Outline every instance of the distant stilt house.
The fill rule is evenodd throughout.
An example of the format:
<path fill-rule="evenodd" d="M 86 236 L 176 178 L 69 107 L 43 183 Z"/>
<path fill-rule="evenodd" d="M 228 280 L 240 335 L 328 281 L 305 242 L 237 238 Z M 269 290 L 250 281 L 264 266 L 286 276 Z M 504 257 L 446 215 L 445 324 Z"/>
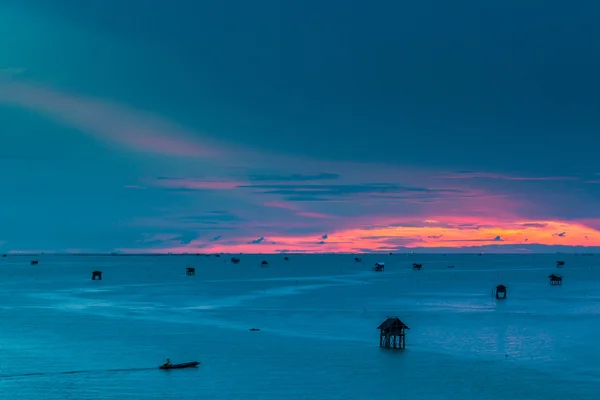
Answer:
<path fill-rule="evenodd" d="M 39 261 L 37 260 L 32 260 L 30 263 L 30 265 L 38 265 L 39 263 Z"/>
<path fill-rule="evenodd" d="M 564 261 L 557 261 L 556 264 L 557 268 L 561 268 L 564 267 L 565 263 Z"/>
<path fill-rule="evenodd" d="M 377 262 L 373 268 L 371 269 L 374 271 L 378 272 L 382 272 L 384 271 L 385 263 L 381 262 Z"/>
<path fill-rule="evenodd" d="M 7 258 L 7 256 L 8 255 L 4 254 L 3 253 L 2 258 Z"/>
<path fill-rule="evenodd" d="M 187 267 L 186 270 L 186 275 L 189 276 L 195 276 L 195 268 L 191 267 Z"/>
<path fill-rule="evenodd" d="M 454 265 L 448 265 L 447 268 L 455 268 Z"/>
<path fill-rule="evenodd" d="M 354 258 L 355 262 L 361 262 L 361 259 L 357 257 Z"/>
<path fill-rule="evenodd" d="M 266 267 L 268 266 L 268 262 L 264 260 L 261 262 L 261 267 Z"/>
<path fill-rule="evenodd" d="M 285 256 L 287 257 L 284 257 L 285 262 L 286 261 L 289 261 L 289 257 Z"/>
<path fill-rule="evenodd" d="M 405 349 L 405 329 L 411 329 L 397 317 L 390 317 L 377 327 L 380 331 L 380 347 L 396 349 Z"/>
<path fill-rule="evenodd" d="M 552 275 L 549 275 L 550 283 L 550 285 L 562 285 L 562 276 L 554 274 L 550 274 Z"/>
<path fill-rule="evenodd" d="M 413 263 L 413 270 L 422 270 L 423 267 L 422 264 Z"/>
<path fill-rule="evenodd" d="M 93 271 L 92 274 L 92 280 L 102 280 L 102 272 L 100 271 Z"/>
<path fill-rule="evenodd" d="M 496 300 L 497 299 L 506 299 L 507 292 L 507 288 L 506 286 L 501 284 L 501 285 L 496 286 L 495 293 Z"/>
<path fill-rule="evenodd" d="M 215 257 L 220 257 L 220 254 L 215 254 Z"/>
<path fill-rule="evenodd" d="M 394 254 L 390 252 L 389 255 L 393 255 Z"/>
<path fill-rule="evenodd" d="M 240 259 L 238 258 L 232 257 L 231 259 L 231 263 L 232 263 L 236 264 L 240 262 Z"/>

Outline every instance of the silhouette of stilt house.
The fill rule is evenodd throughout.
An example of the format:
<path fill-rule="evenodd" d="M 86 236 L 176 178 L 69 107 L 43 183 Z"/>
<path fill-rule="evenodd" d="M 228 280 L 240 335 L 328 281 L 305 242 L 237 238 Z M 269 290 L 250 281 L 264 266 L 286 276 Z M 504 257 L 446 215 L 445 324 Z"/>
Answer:
<path fill-rule="evenodd" d="M 557 268 L 561 268 L 564 267 L 565 263 L 564 261 L 557 261 L 556 264 Z"/>
<path fill-rule="evenodd" d="M 39 263 L 39 261 L 37 260 L 32 260 L 30 263 L 30 265 L 38 265 Z"/>
<path fill-rule="evenodd" d="M 384 270 L 385 264 L 382 262 L 377 262 L 372 269 L 374 271 L 379 272 L 383 272 Z"/>
<path fill-rule="evenodd" d="M 501 285 L 496 286 L 495 293 L 496 300 L 497 299 L 506 299 L 507 293 L 507 288 L 506 286 L 501 284 Z"/>
<path fill-rule="evenodd" d="M 195 268 L 191 267 L 187 267 L 186 270 L 186 275 L 189 276 L 195 276 Z"/>
<path fill-rule="evenodd" d="M 422 270 L 423 267 L 422 264 L 413 263 L 413 270 Z"/>
<path fill-rule="evenodd" d="M 397 317 L 389 317 L 381 324 L 376 328 L 380 330 L 380 347 L 395 349 L 405 349 L 405 329 L 411 329 Z"/>
<path fill-rule="evenodd" d="M 264 260 L 261 262 L 261 267 L 266 267 L 268 266 L 268 262 Z"/>
<path fill-rule="evenodd" d="M 284 257 L 285 262 L 286 261 L 289 261 L 289 257 L 285 256 L 287 257 Z"/>
<path fill-rule="evenodd" d="M 550 274 L 552 275 L 549 275 L 550 283 L 550 285 L 554 285 L 552 286 L 558 285 L 562 285 L 562 276 L 554 274 Z"/>
<path fill-rule="evenodd" d="M 238 258 L 232 257 L 231 259 L 231 263 L 232 263 L 236 264 L 240 262 L 240 259 Z"/>
<path fill-rule="evenodd" d="M 357 257 L 354 258 L 355 262 L 361 262 L 361 259 Z"/>
<path fill-rule="evenodd" d="M 4 254 L 3 253 L 2 258 L 7 258 L 7 256 L 8 255 Z"/>
<path fill-rule="evenodd" d="M 100 271 L 93 271 L 92 274 L 92 280 L 102 280 L 102 272 Z"/>

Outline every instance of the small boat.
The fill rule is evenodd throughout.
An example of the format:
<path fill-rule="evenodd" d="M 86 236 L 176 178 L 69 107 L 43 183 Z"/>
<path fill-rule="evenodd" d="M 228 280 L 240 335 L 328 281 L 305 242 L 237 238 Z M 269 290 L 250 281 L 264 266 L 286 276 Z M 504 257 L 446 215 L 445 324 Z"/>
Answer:
<path fill-rule="evenodd" d="M 197 367 L 200 363 L 196 361 L 192 362 L 190 362 L 177 364 L 165 365 L 160 366 L 159 369 L 167 370 L 168 369 L 181 369 L 186 368 Z"/>

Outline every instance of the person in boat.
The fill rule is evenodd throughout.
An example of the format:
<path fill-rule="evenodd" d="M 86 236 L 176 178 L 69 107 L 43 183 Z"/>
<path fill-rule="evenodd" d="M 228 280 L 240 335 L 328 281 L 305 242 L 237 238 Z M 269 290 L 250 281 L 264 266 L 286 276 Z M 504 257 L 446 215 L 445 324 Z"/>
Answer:
<path fill-rule="evenodd" d="M 170 360 L 171 359 L 166 359 L 166 361 L 164 365 L 165 366 L 171 366 L 172 364 Z"/>

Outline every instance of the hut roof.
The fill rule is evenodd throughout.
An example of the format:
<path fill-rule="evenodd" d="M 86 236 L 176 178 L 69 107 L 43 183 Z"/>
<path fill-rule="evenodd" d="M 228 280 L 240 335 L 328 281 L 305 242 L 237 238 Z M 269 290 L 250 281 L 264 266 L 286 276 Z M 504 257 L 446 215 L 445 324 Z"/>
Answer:
<path fill-rule="evenodd" d="M 376 262 L 375 265 L 385 266 L 384 265 L 386 264 L 383 262 Z"/>
<path fill-rule="evenodd" d="M 562 277 L 560 275 L 552 274 L 548 276 L 549 278 L 554 279 L 562 279 Z"/>
<path fill-rule="evenodd" d="M 504 289 L 508 288 L 504 285 L 501 284 L 495 287 L 498 289 Z"/>
<path fill-rule="evenodd" d="M 388 317 L 384 322 L 376 328 L 381 330 L 381 329 L 385 330 L 395 325 L 405 328 L 410 330 L 411 329 L 398 318 L 396 317 Z"/>

